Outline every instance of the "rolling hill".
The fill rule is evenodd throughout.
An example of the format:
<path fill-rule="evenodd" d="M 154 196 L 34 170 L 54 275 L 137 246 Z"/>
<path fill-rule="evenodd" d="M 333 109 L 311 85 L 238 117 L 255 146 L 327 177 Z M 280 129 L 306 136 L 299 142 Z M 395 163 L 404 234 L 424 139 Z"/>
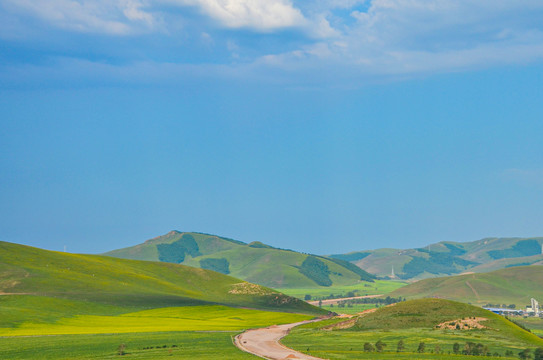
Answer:
<path fill-rule="evenodd" d="M 537 336 L 524 330 L 512 322 L 501 316 L 476 306 L 443 299 L 420 299 L 404 301 L 391 306 L 383 307 L 351 319 L 330 320 L 326 323 L 319 323 L 304 325 L 294 329 L 281 343 L 321 358 L 363 359 L 469 359 L 476 355 L 496 359 L 504 357 L 513 358 L 522 351 L 533 353 L 533 348 L 543 348 L 543 340 Z"/>
<path fill-rule="evenodd" d="M 489 304 L 515 304 L 519 309 L 530 303 L 530 299 L 534 298 L 543 301 L 543 266 L 523 266 L 509 268 L 486 273 L 477 273 L 421 280 L 394 291 L 389 296 L 400 296 L 413 299 L 414 298 L 435 297 L 465 302 L 480 305 Z"/>
<path fill-rule="evenodd" d="M 146 241 L 138 245 L 105 253 L 104 255 L 120 258 L 157 261 L 182 264 L 200 268 L 210 269 L 261 285 L 277 288 L 294 288 L 356 284 L 362 281 L 373 281 L 374 276 L 347 261 L 306 254 L 288 250 L 275 248 L 260 242 L 245 243 L 227 238 L 207 234 L 172 231 L 164 235 Z"/>
<path fill-rule="evenodd" d="M 486 272 L 515 266 L 536 265 L 543 265 L 543 238 L 488 238 L 471 242 L 441 242 L 430 245 L 424 248 L 410 249 L 381 249 L 332 255 L 330 257 L 351 262 L 365 270 L 381 277 L 399 278 L 405 280 L 417 280 L 427 278 L 458 274 L 466 272 Z"/>
<path fill-rule="evenodd" d="M 121 259 L 103 256 L 72 254 L 49 251 L 6 242 L 0 242 L 0 327 L 13 326 L 31 319 L 33 323 L 48 322 L 71 315 L 115 315 L 157 308 L 203 305 L 225 305 L 231 307 L 238 307 L 300 313 L 317 314 L 323 311 L 300 300 L 290 297 L 267 288 L 212 271 L 175 264 Z"/>

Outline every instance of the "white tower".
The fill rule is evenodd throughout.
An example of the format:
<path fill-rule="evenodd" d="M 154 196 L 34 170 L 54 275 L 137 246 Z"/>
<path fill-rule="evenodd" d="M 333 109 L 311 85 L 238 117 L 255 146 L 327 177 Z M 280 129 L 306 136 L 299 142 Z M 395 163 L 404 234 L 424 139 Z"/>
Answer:
<path fill-rule="evenodd" d="M 391 278 L 395 278 L 396 277 L 394 271 L 394 267 L 392 264 L 391 274 Z"/>
<path fill-rule="evenodd" d="M 534 312 L 535 316 L 539 316 L 539 306 L 538 301 L 533 298 L 531 300 L 531 305 L 532 309 Z"/>

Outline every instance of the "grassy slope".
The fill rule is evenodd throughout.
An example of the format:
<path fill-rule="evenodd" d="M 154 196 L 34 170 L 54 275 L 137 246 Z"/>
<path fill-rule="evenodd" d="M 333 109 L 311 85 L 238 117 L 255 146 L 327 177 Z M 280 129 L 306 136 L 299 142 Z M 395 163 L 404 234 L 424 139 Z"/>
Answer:
<path fill-rule="evenodd" d="M 535 255 L 531 256 L 514 258 L 508 258 L 496 260 L 486 263 L 479 265 L 469 269 L 469 272 L 488 272 L 502 269 L 507 268 L 519 266 L 534 265 L 543 265 L 543 255 Z"/>
<path fill-rule="evenodd" d="M 487 273 L 470 274 L 421 280 L 392 292 L 390 296 L 403 296 L 409 298 L 436 297 L 478 304 L 495 303 L 516 304 L 518 309 L 529 303 L 530 298 L 543 299 L 543 266 L 532 266 L 514 267 Z"/>
<path fill-rule="evenodd" d="M 291 313 L 321 314 L 321 310 L 268 289 L 214 272 L 180 265 L 117 259 L 109 257 L 58 253 L 0 241 L 0 359 L 98 359 L 117 358 L 116 348 L 124 342 L 131 357 L 141 359 L 158 359 L 173 356 L 182 359 L 248 359 L 257 357 L 238 351 L 232 344 L 231 337 L 243 329 L 298 321 L 314 316 Z M 238 306 L 275 310 L 269 311 L 245 309 Z M 194 331 L 212 331 L 204 333 Z"/>
<path fill-rule="evenodd" d="M 466 342 L 481 343 L 489 348 L 491 353 L 497 353 L 503 356 L 506 350 L 512 350 L 515 355 L 523 348 L 543 347 L 543 340 L 525 331 L 502 317 L 480 308 L 466 304 L 439 299 L 423 299 L 410 301 L 383 308 L 359 318 L 354 327 L 344 330 L 320 330 L 321 324 L 313 324 L 295 329 L 282 342 L 287 345 L 303 351 L 307 351 L 316 356 L 333 359 L 349 359 L 372 358 L 381 359 L 412 358 L 445 359 L 454 357 L 459 359 L 464 357 L 460 355 L 449 355 L 455 342 L 461 344 L 462 350 Z M 480 322 L 488 328 L 475 330 L 438 330 L 433 327 L 438 324 L 469 317 L 482 317 L 489 320 Z M 364 353 L 363 345 L 366 341 L 375 344 L 379 339 L 387 344 L 384 353 Z M 420 341 L 425 342 L 427 354 L 414 354 Z M 404 340 L 406 348 L 402 354 L 395 353 L 398 340 Z M 428 354 L 430 350 L 434 351 L 437 345 L 445 354 Z M 465 359 L 475 359 L 472 355 Z"/>
<path fill-rule="evenodd" d="M 287 288 L 313 287 L 318 286 L 315 282 L 299 272 L 299 268 L 308 255 L 296 252 L 269 247 L 262 244 L 257 244 L 264 247 L 253 247 L 242 242 L 211 235 L 196 233 L 184 233 L 172 231 L 167 234 L 147 241 L 142 244 L 105 253 L 105 255 L 116 257 L 158 261 L 159 254 L 156 248 L 157 244 L 169 244 L 181 239 L 184 234 L 190 234 L 195 240 L 202 255 L 196 257 L 186 256 L 183 264 L 195 267 L 200 267 L 200 260 L 210 258 L 224 258 L 229 261 L 230 275 L 258 284 L 271 287 Z M 331 272 L 330 278 L 335 286 L 351 285 L 360 283 L 360 276 L 342 266 L 324 258 L 318 258 L 326 264 Z"/>
<path fill-rule="evenodd" d="M 45 308 L 84 311 L 84 314 L 117 314 L 126 310 L 147 309 L 161 307 L 206 304 L 218 304 L 295 312 L 315 313 L 316 309 L 299 300 L 290 298 L 272 290 L 211 271 L 174 264 L 118 259 L 104 256 L 84 255 L 54 252 L 0 241 L 0 292 L 33 295 L 30 299 L 26 298 L 21 300 L 26 309 L 40 308 L 42 302 Z M 15 315 L 7 315 L 13 321 L 17 321 Z M 0 301 L 6 301 L 6 296 L 0 296 Z M 22 318 L 26 314 L 21 312 Z"/>

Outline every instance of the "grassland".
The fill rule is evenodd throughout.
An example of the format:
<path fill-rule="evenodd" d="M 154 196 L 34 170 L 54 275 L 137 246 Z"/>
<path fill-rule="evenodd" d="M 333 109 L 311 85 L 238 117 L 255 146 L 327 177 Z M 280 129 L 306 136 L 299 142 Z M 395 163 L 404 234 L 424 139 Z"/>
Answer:
<path fill-rule="evenodd" d="M 530 303 L 530 298 L 543 299 L 543 287 L 534 284 L 543 284 L 543 266 L 530 265 L 532 266 L 514 267 L 487 273 L 479 273 L 421 280 L 392 292 L 390 296 L 401 296 L 410 298 L 436 297 L 482 305 L 487 303 L 500 304 L 516 304 L 517 308 L 522 308 Z"/>
<path fill-rule="evenodd" d="M 0 317 L 0 359 L 96 359 L 119 358 L 116 354 L 119 344 L 125 344 L 130 358 L 145 359 L 175 358 L 180 359 L 242 359 L 257 358 L 240 351 L 232 345 L 231 338 L 245 329 L 299 321 L 312 318 L 308 315 L 235 308 L 216 305 L 190 306 L 146 310 L 122 314 L 123 308 L 108 308 L 110 313 L 118 312 L 118 315 L 78 315 L 66 316 L 68 312 L 78 313 L 80 307 L 65 300 L 58 302 L 47 302 L 34 309 L 32 305 L 37 305 L 40 299 L 30 296 L 10 296 L 0 296 L 4 314 L 15 311 L 27 311 L 29 305 L 32 309 L 26 322 L 14 325 L 8 318 Z M 37 320 L 34 319 L 34 314 L 42 309 L 46 315 Z M 90 311 L 99 312 L 104 309 L 90 305 Z M 61 310 L 63 305 L 72 307 L 72 311 Z M 58 318 L 60 312 L 64 312 L 65 317 Z M 20 319 L 19 313 L 15 318 Z"/>
<path fill-rule="evenodd" d="M 371 295 L 377 295 L 381 294 L 386 295 L 408 284 L 406 282 L 385 280 L 376 280 L 372 283 L 364 282 L 359 282 L 356 284 L 342 286 L 320 287 L 290 288 L 278 288 L 277 290 L 288 295 L 301 299 L 304 299 L 306 295 L 311 295 L 312 299 L 316 300 L 327 297 L 331 295 L 335 297 L 348 297 L 348 293 L 353 292 L 358 296 Z"/>
<path fill-rule="evenodd" d="M 6 328 L 0 328 L 0 336 L 24 336 L 47 335 L 88 334 L 155 332 L 184 331 L 234 331 L 257 327 L 262 327 L 274 324 L 290 323 L 308 319 L 312 316 L 275 312 L 271 312 L 248 309 L 243 309 L 220 306 L 204 305 L 154 309 L 122 314 L 114 316 L 96 315 L 78 315 L 62 318 L 49 323 L 36 323 L 30 320 L 17 326 Z"/>
<path fill-rule="evenodd" d="M 152 332 L 150 333 L 104 334 L 94 335 L 72 335 L 0 338 L 0 358 L 12 360 L 62 360 L 85 359 L 145 359 L 149 360 L 158 359 L 175 359 L 208 360 L 221 359 L 225 360 L 238 359 L 258 359 L 258 357 L 240 351 L 232 343 L 232 338 L 238 332 Z M 121 344 L 126 344 L 126 356 L 118 356 L 118 349 Z"/>
<path fill-rule="evenodd" d="M 530 331 L 538 336 L 543 338 L 543 320 L 542 318 L 532 317 L 523 318 L 519 317 L 513 317 L 510 319 L 516 323 L 521 325 L 526 328 L 530 330 Z"/>
<path fill-rule="evenodd" d="M 330 330 L 322 329 L 335 321 L 330 321 L 326 324 L 310 324 L 294 329 L 289 336 L 283 339 L 283 343 L 298 350 L 308 352 L 315 356 L 332 359 L 413 359 L 442 359 L 459 358 L 474 359 L 478 357 L 453 354 L 453 345 L 459 342 L 462 351 L 466 343 L 482 344 L 481 348 L 491 355 L 498 354 L 503 358 L 507 351 L 512 351 L 515 356 L 522 350 L 529 348 L 543 347 L 543 340 L 523 330 L 504 318 L 483 309 L 465 304 L 437 299 L 424 299 L 405 302 L 381 309 L 352 321 L 349 328 Z M 467 319 L 471 317 L 486 318 L 480 322 L 486 328 L 478 329 L 436 329 L 435 325 Z M 364 343 L 376 344 L 379 340 L 387 344 L 382 353 L 364 351 Z M 400 353 L 396 352 L 397 344 L 401 339 L 406 346 Z M 426 343 L 424 353 L 417 353 L 420 342 Z"/>
<path fill-rule="evenodd" d="M 308 319 L 325 311 L 271 289 L 239 280 L 216 272 L 174 264 L 127 260 L 101 256 L 58 253 L 0 241 L 0 359 L 94 359 L 115 358 L 118 346 L 123 343 L 131 357 L 141 359 L 159 359 L 163 357 L 186 359 L 244 359 L 255 358 L 236 349 L 231 342 L 231 336 L 245 329 Z"/>

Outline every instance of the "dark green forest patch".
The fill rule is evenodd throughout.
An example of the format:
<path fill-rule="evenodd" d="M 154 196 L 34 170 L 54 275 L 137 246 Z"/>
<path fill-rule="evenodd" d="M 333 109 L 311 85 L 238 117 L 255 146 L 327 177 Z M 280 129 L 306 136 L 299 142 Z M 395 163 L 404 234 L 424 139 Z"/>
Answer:
<path fill-rule="evenodd" d="M 542 250 L 541 246 L 538 241 L 533 239 L 523 240 L 518 242 L 512 247 L 510 249 L 489 251 L 488 255 L 494 259 L 510 258 L 530 256 L 535 255 L 541 254 Z"/>
<path fill-rule="evenodd" d="M 301 266 L 299 270 L 302 274 L 314 281 L 319 285 L 324 286 L 328 286 L 332 285 L 332 281 L 329 277 L 330 271 L 328 267 L 324 262 L 313 256 L 308 256 L 304 261 Z"/>
<path fill-rule="evenodd" d="M 163 262 L 180 263 L 184 261 L 186 254 L 187 254 L 193 257 L 200 256 L 199 248 L 193 236 L 189 234 L 184 234 L 182 238 L 170 244 L 158 244 L 157 249 L 159 253 L 159 260 Z"/>
<path fill-rule="evenodd" d="M 215 271 L 221 273 L 225 274 L 229 274 L 230 273 L 228 260 L 224 258 L 205 258 L 207 259 L 202 259 L 200 260 L 200 264 L 201 268 Z"/>

